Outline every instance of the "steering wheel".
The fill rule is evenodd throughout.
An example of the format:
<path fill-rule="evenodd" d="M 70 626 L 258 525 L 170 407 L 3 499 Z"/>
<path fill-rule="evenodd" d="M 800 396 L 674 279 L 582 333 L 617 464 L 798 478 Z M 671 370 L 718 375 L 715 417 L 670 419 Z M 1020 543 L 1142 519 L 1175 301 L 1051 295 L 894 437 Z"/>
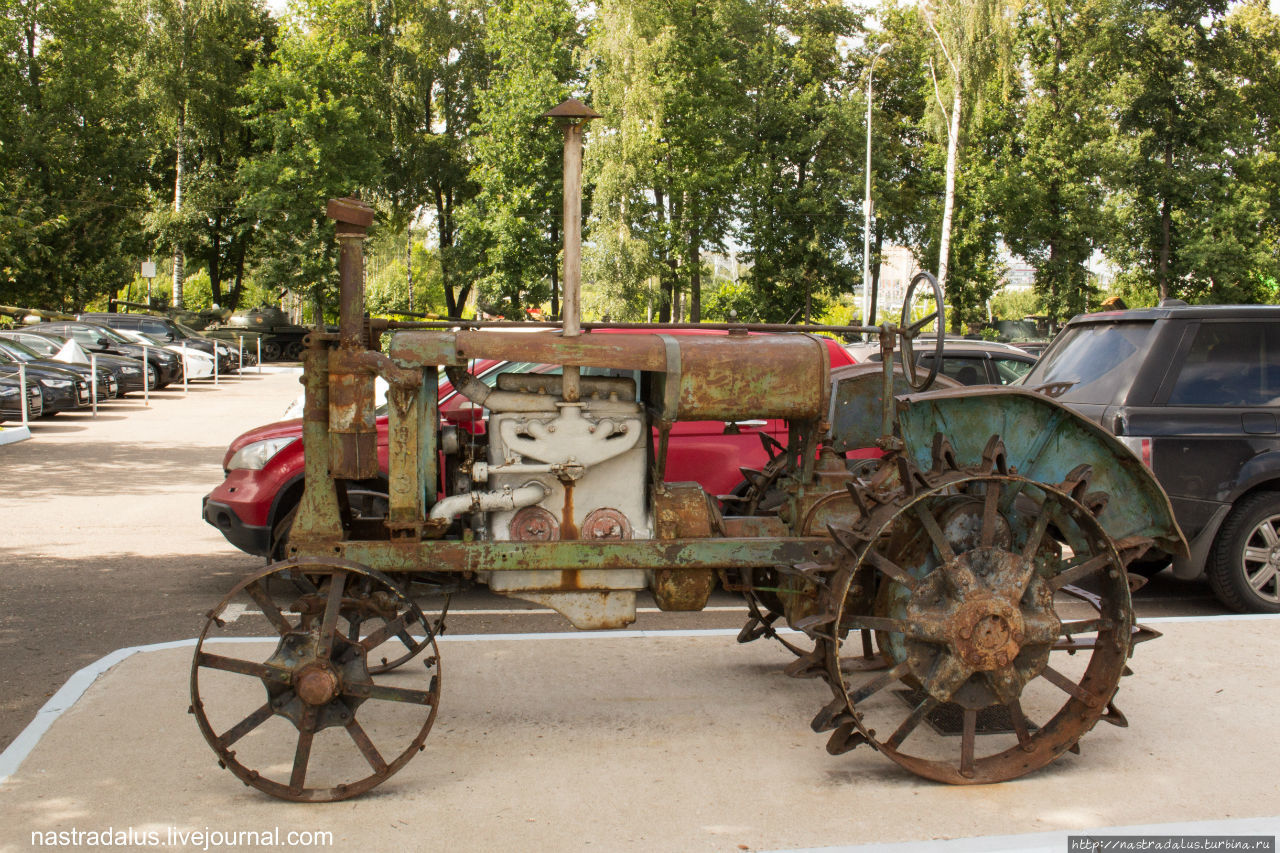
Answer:
<path fill-rule="evenodd" d="M 916 391 L 923 391 L 932 384 L 937 375 L 942 362 L 945 327 L 945 315 L 944 294 L 936 278 L 928 271 L 921 271 L 914 276 L 904 296 L 900 328 L 902 360 L 905 378 L 909 386 Z M 938 321 L 938 331 L 931 366 L 923 381 L 918 380 L 912 342 L 935 317 Z M 910 322 L 913 298 L 916 288 L 923 281 L 931 285 L 937 309 L 915 323 Z"/>

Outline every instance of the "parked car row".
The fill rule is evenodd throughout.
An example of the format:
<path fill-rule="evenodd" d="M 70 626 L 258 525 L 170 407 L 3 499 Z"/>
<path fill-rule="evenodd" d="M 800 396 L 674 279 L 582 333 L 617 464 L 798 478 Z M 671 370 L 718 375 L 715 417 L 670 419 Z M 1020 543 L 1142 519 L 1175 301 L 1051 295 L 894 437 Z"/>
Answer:
<path fill-rule="evenodd" d="M 92 315 L 93 320 L 103 316 L 132 319 L 121 321 L 112 318 L 111 325 L 86 320 L 45 322 L 0 332 L 0 421 L 22 419 L 22 409 L 17 402 L 19 377 L 25 374 L 28 388 L 27 418 L 36 418 L 91 406 L 96 398 L 100 402 L 143 391 L 161 389 L 172 383 L 215 375 L 232 373 L 240 368 L 239 353 L 227 344 L 206 339 L 178 328 L 160 327 L 161 337 L 130 327 L 137 315 Z"/>

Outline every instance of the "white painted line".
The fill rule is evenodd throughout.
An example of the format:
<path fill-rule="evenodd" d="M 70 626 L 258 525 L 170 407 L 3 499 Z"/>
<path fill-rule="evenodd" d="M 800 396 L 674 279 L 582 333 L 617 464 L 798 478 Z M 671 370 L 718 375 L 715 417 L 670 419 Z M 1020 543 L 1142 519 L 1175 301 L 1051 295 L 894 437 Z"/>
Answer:
<path fill-rule="evenodd" d="M 237 621 L 241 616 L 249 614 L 261 615 L 261 610 L 249 610 L 246 604 L 236 602 L 228 603 L 220 615 L 221 620 L 225 623 L 231 623 Z"/>
<path fill-rule="evenodd" d="M 1068 836 L 1098 837 L 1103 836 L 1274 836 L 1280 834 L 1280 817 L 1245 818 L 1086 829 L 1019 835 L 976 837 L 942 840 L 812 848 L 793 848 L 771 851 L 767 853 L 1062 853 L 1068 849 Z"/>
<path fill-rule="evenodd" d="M 1280 619 L 1280 613 L 1238 614 L 1240 613 L 1191 616 L 1174 616 L 1145 618 L 1135 617 L 1135 621 L 1142 624 L 1157 623 L 1179 623 L 1225 621 L 1266 621 Z"/>
<path fill-rule="evenodd" d="M 32 437 L 28 426 L 20 426 L 14 427 L 0 427 L 0 445 L 10 444 L 29 439 Z"/>

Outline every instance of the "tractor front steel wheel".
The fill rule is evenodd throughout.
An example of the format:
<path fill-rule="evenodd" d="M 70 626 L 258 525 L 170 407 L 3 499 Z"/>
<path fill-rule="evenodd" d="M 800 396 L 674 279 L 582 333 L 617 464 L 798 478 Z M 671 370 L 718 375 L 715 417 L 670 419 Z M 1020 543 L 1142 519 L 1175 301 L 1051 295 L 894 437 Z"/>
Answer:
<path fill-rule="evenodd" d="M 191 712 L 222 765 L 246 784 L 284 800 L 318 802 L 342 800 L 363 793 L 389 778 L 421 750 L 436 716 L 440 692 L 439 657 L 429 619 L 385 574 L 342 561 L 291 560 L 267 567 L 241 582 L 211 612 L 197 643 L 191 671 Z M 422 672 L 411 667 L 392 674 L 387 671 L 429 647 Z M 413 630 L 426 632 L 414 639 Z"/>

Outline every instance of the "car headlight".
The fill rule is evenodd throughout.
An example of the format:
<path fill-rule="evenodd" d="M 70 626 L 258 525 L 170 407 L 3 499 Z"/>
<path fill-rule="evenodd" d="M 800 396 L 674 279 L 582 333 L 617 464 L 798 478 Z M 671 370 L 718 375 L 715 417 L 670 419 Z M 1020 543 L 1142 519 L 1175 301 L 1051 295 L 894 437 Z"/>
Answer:
<path fill-rule="evenodd" d="M 297 436 L 290 436 L 263 440 L 251 443 L 237 451 L 232 457 L 227 466 L 228 470 L 246 469 L 251 470 L 261 470 L 277 454 L 287 446 L 298 440 Z"/>
<path fill-rule="evenodd" d="M 48 379 L 43 382 L 52 388 L 70 388 L 73 384 L 73 380 L 67 379 Z"/>
<path fill-rule="evenodd" d="M 16 388 L 10 387 L 2 387 L 0 390 L 0 398 L 6 398 L 16 396 L 18 392 Z"/>
<path fill-rule="evenodd" d="M 132 366 L 122 366 L 121 371 L 122 375 L 135 375 L 141 373 L 141 368 Z"/>

